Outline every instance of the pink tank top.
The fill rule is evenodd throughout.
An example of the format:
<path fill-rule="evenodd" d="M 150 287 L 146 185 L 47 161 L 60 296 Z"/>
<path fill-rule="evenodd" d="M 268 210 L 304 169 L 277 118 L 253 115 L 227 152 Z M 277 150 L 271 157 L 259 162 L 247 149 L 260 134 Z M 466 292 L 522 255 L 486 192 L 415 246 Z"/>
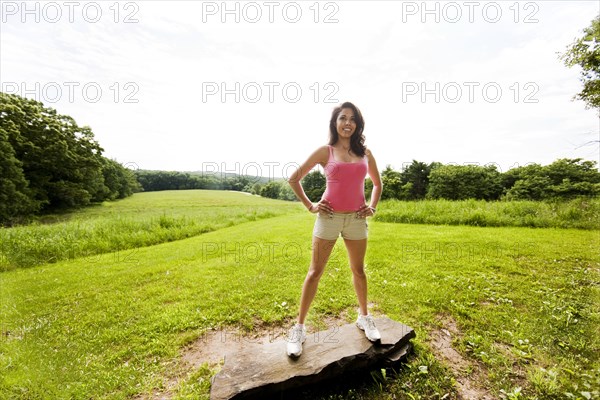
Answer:
<path fill-rule="evenodd" d="M 329 144 L 329 159 L 324 169 L 326 177 L 326 189 L 322 197 L 329 201 L 334 211 L 340 212 L 349 211 L 357 211 L 361 206 L 365 204 L 364 185 L 368 163 L 366 155 L 360 162 L 340 162 L 335 160 L 333 154 L 333 147 Z"/>

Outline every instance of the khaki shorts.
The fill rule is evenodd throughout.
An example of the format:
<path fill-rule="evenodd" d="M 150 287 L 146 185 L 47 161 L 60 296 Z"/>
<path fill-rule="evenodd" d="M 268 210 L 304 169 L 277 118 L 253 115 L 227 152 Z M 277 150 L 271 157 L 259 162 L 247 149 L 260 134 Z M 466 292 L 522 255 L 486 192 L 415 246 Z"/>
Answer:
<path fill-rule="evenodd" d="M 357 240 L 366 239 L 368 236 L 368 225 L 366 218 L 358 217 L 356 213 L 335 213 L 331 216 L 327 213 L 318 212 L 313 231 L 314 236 L 327 240 L 336 240 L 341 235 L 344 239 L 353 240 Z"/>

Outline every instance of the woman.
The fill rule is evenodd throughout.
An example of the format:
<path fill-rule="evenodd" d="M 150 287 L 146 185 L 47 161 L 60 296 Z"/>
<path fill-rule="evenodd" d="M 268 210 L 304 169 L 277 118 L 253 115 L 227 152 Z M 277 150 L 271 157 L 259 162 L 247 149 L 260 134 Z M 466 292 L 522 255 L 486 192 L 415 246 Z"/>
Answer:
<path fill-rule="evenodd" d="M 330 134 L 328 145 L 319 147 L 291 176 L 288 181 L 296 195 L 311 213 L 317 213 L 317 218 L 313 230 L 311 263 L 303 285 L 300 307 L 297 323 L 290 331 L 287 342 L 287 355 L 297 357 L 302 354 L 302 345 L 306 338 L 305 319 L 312 301 L 316 293 L 319 281 L 337 239 L 341 233 L 347 250 L 353 277 L 353 282 L 359 305 L 359 314 L 356 324 L 372 342 L 379 340 L 380 336 L 372 317 L 367 311 L 367 282 L 364 270 L 364 258 L 366 253 L 368 228 L 366 217 L 374 215 L 382 190 L 381 178 L 373 155 L 364 145 L 364 120 L 359 109 L 350 102 L 345 102 L 333 110 L 329 126 Z M 300 181 L 317 163 L 324 168 L 327 181 L 325 191 L 319 203 L 312 203 L 303 190 Z M 366 204 L 364 193 L 364 182 L 367 172 L 373 183 L 370 205 Z"/>

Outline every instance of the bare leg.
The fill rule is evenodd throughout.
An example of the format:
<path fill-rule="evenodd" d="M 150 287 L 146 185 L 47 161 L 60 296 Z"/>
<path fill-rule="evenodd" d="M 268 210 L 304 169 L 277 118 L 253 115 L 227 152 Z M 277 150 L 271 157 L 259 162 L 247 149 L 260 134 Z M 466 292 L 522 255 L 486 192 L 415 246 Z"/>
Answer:
<path fill-rule="evenodd" d="M 353 282 L 359 305 L 361 314 L 366 316 L 368 312 L 367 307 L 367 280 L 364 268 L 364 262 L 367 246 L 367 239 L 353 240 L 344 239 L 345 244 L 347 249 L 351 268 L 353 275 Z"/>
<path fill-rule="evenodd" d="M 312 249 L 312 258 L 309 270 L 305 279 L 301 297 L 301 301 L 298 319 L 298 323 L 303 324 L 311 304 L 317 291 L 319 281 L 336 241 L 337 240 L 326 240 L 313 236 Z"/>

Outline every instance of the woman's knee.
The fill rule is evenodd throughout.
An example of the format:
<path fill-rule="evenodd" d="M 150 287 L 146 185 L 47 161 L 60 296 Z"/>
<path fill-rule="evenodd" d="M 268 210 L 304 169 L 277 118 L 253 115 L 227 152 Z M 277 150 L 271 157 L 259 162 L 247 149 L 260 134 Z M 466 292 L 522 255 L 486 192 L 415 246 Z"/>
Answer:
<path fill-rule="evenodd" d="M 354 276 L 358 278 L 366 278 L 366 274 L 364 268 L 364 266 L 359 266 L 357 267 L 352 267 L 351 269 Z"/>
<path fill-rule="evenodd" d="M 306 278 L 309 281 L 314 282 L 318 282 L 320 279 L 323 273 L 324 268 L 313 268 L 311 267 L 308 272 Z"/>

